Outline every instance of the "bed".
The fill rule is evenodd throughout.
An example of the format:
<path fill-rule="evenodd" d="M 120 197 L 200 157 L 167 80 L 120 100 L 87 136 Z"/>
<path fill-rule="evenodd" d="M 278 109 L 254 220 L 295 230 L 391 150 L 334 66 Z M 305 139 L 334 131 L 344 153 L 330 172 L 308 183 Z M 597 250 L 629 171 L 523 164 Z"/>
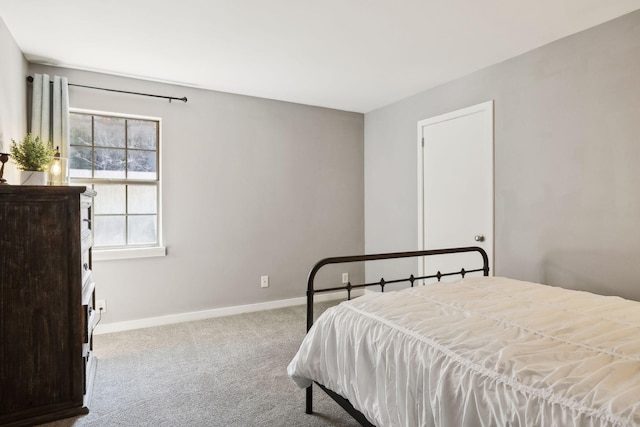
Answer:
<path fill-rule="evenodd" d="M 307 334 L 288 368 L 289 377 L 301 388 L 307 388 L 307 413 L 312 413 L 312 383 L 317 384 L 365 426 L 640 426 L 640 303 L 616 297 L 609 297 L 498 277 L 489 277 L 487 257 L 482 248 L 465 248 L 328 258 L 321 261 L 310 271 L 307 295 Z M 406 281 L 411 286 L 401 291 L 367 293 L 328 309 L 313 323 L 313 296 L 324 290 L 314 289 L 314 277 L 322 266 L 336 263 L 451 254 L 477 251 L 481 265 L 448 273 L 437 271 L 426 275 L 344 286 L 349 293 L 358 288 Z M 443 283 L 440 279 L 459 275 L 458 281 Z M 423 286 L 419 283 L 430 280 L 436 281 Z"/>

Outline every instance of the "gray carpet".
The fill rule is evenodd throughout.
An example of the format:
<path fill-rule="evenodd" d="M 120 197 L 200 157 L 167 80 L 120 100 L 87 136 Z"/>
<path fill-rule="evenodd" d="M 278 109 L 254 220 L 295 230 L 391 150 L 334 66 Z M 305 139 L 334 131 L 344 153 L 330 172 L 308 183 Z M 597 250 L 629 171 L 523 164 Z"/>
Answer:
<path fill-rule="evenodd" d="M 89 415 L 45 424 L 46 427 L 143 426 L 359 426 L 346 412 L 316 387 L 314 391 L 314 415 L 304 413 L 304 390 L 299 389 L 286 375 L 286 367 L 294 355 L 304 335 L 305 327 L 305 306 L 287 308 L 96 336 L 93 341 L 98 363 Z M 316 313 L 326 308 L 329 304 L 317 304 Z"/>

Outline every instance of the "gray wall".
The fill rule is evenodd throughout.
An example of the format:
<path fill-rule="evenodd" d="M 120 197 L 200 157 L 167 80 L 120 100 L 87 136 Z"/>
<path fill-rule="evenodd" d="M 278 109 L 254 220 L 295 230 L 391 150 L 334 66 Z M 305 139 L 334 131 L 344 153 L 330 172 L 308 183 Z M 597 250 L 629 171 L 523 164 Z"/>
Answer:
<path fill-rule="evenodd" d="M 25 81 L 27 66 L 27 62 L 5 24 L 0 17 L 0 65 L 0 152 L 8 152 L 12 138 L 18 141 L 22 139 L 26 132 L 26 88 Z M 13 182 L 14 169 L 11 163 L 6 163 L 5 178 L 9 182 Z"/>
<path fill-rule="evenodd" d="M 366 252 L 417 249 L 417 121 L 493 99 L 495 103 L 495 274 L 503 276 L 640 299 L 640 190 L 640 10 L 386 107 L 365 115 L 365 230 Z"/>
<path fill-rule="evenodd" d="M 305 296 L 307 272 L 319 258 L 339 254 L 363 252 L 364 246 L 364 155 L 363 140 L 364 116 L 360 114 L 67 69 L 31 64 L 28 72 L 67 76 L 72 83 L 189 98 L 187 104 L 150 98 L 70 87 L 71 107 L 161 117 L 163 129 L 161 150 L 162 162 L 164 234 L 168 257 L 94 262 L 98 298 L 107 300 L 107 312 L 102 321 L 108 323 Z M 260 289 L 260 275 L 270 275 L 270 288 Z M 341 276 L 337 273 L 327 280 L 338 283 Z"/>

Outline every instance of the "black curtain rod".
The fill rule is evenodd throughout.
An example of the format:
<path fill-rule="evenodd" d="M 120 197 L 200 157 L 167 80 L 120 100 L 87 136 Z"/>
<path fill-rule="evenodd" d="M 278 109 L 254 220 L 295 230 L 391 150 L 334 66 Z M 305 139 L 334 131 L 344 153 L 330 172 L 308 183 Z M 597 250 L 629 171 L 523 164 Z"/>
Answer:
<path fill-rule="evenodd" d="M 68 83 L 68 86 L 72 86 L 93 89 L 121 93 L 136 95 L 152 97 L 166 99 L 168 99 L 170 103 L 173 100 L 178 100 L 187 103 L 187 97 L 182 97 L 182 98 L 160 95 L 151 94 L 136 92 L 120 90 L 105 88 L 83 85 Z M 27 82 L 32 83 L 34 79 L 32 76 L 27 76 Z M 50 81 L 50 85 L 54 83 Z"/>

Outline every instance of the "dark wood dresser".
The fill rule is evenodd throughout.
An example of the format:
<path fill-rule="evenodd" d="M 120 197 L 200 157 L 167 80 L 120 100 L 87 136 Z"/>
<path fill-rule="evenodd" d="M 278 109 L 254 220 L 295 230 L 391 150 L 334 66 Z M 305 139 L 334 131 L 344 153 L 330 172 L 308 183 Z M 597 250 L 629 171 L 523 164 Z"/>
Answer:
<path fill-rule="evenodd" d="M 88 403 L 96 362 L 92 355 L 92 330 L 95 301 L 95 286 L 91 273 L 92 259 L 91 207 L 94 192 L 78 186 L 20 186 L 0 185 L 0 425 L 18 426 L 39 424 L 54 420 L 88 413 Z"/>

